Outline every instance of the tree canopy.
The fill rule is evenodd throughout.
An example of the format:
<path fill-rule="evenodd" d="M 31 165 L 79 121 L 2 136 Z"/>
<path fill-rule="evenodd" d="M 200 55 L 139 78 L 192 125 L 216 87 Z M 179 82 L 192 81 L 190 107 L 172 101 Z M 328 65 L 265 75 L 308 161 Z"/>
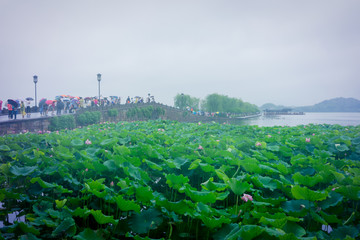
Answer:
<path fill-rule="evenodd" d="M 254 113 L 260 111 L 259 108 L 255 105 L 247 102 L 243 102 L 241 99 L 233 98 L 215 93 L 209 95 L 203 100 L 201 102 L 201 110 L 208 112 L 236 113 Z M 184 110 L 188 107 L 192 108 L 196 111 L 199 110 L 200 99 L 195 97 L 191 97 L 190 95 L 182 94 L 177 94 L 174 98 L 174 106 Z"/>
<path fill-rule="evenodd" d="M 183 110 L 189 107 L 197 111 L 199 110 L 200 99 L 195 97 L 190 97 L 192 96 L 188 95 L 181 93 L 183 94 L 177 94 L 174 98 L 174 106 L 179 108 Z"/>
<path fill-rule="evenodd" d="M 214 93 L 215 94 L 212 94 L 208 95 L 202 103 L 202 108 L 204 111 L 213 112 L 234 113 L 254 113 L 259 111 L 259 109 L 256 105 L 248 103 L 249 102 L 243 102 L 241 99 L 233 98 L 227 96 Z"/>

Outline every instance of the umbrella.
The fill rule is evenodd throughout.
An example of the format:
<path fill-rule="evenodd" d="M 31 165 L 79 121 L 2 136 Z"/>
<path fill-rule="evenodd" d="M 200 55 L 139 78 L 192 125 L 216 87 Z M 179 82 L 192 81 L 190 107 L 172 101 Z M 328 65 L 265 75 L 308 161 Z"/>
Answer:
<path fill-rule="evenodd" d="M 62 97 L 67 97 L 69 95 L 59 95 Z"/>
<path fill-rule="evenodd" d="M 16 101 L 12 99 L 8 99 L 8 103 L 12 105 L 13 107 L 17 108 L 19 105 Z"/>
<path fill-rule="evenodd" d="M 113 98 L 118 99 L 118 96 L 110 96 L 110 98 Z"/>
<path fill-rule="evenodd" d="M 47 100 L 46 102 L 45 100 L 45 104 L 49 105 L 53 103 L 55 101 L 51 100 Z"/>
<path fill-rule="evenodd" d="M 63 98 L 62 101 L 70 101 L 70 99 L 68 98 Z"/>
<path fill-rule="evenodd" d="M 39 102 L 39 106 L 44 105 L 47 99 L 46 98 L 42 98 Z"/>
<path fill-rule="evenodd" d="M 89 97 L 85 97 L 84 100 L 91 100 L 93 98 Z"/>
<path fill-rule="evenodd" d="M 61 95 L 60 96 L 56 96 L 55 99 L 59 99 L 63 98 Z"/>
<path fill-rule="evenodd" d="M 27 97 L 26 100 L 31 101 L 35 100 L 31 97 Z"/>

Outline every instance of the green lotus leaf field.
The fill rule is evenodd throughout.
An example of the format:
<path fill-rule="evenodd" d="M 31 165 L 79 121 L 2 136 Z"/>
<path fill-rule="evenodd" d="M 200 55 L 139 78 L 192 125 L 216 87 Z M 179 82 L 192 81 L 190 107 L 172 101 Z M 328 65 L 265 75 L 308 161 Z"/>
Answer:
<path fill-rule="evenodd" d="M 71 130 L 64 130 L 42 134 L 30 133 L 0 136 L 0 239 L 222 239 L 360 239 L 360 126 L 320 125 L 303 125 L 294 127 L 280 126 L 271 127 L 243 126 L 213 123 L 182 123 L 173 121 L 155 120 L 156 121 L 107 123 L 97 124 Z"/>

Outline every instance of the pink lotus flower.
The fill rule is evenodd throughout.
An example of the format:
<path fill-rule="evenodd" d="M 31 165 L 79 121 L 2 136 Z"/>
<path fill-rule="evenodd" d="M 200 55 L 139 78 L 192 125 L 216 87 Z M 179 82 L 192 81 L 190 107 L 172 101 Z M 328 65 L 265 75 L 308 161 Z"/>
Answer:
<path fill-rule="evenodd" d="M 306 140 L 306 142 L 310 142 L 310 138 L 306 138 L 305 142 Z"/>
<path fill-rule="evenodd" d="M 273 137 L 269 134 L 268 137 L 269 138 Z"/>
<path fill-rule="evenodd" d="M 88 168 L 86 168 L 85 171 L 88 172 Z"/>
<path fill-rule="evenodd" d="M 315 136 L 315 133 L 311 134 L 314 136 Z"/>
<path fill-rule="evenodd" d="M 199 150 L 203 150 L 203 148 L 200 144 L 198 148 Z"/>
<path fill-rule="evenodd" d="M 256 145 L 257 146 L 261 146 L 262 144 L 260 142 L 256 142 L 255 146 Z"/>
<path fill-rule="evenodd" d="M 92 144 L 90 140 L 88 138 L 85 142 L 86 145 L 88 145 Z"/>
<path fill-rule="evenodd" d="M 110 186 L 113 187 L 114 186 L 114 182 L 112 181 L 111 180 Z"/>
<path fill-rule="evenodd" d="M 253 201 L 253 199 L 251 195 L 247 194 L 243 194 L 243 197 L 242 195 L 241 199 L 246 202 L 250 200 L 251 201 Z"/>

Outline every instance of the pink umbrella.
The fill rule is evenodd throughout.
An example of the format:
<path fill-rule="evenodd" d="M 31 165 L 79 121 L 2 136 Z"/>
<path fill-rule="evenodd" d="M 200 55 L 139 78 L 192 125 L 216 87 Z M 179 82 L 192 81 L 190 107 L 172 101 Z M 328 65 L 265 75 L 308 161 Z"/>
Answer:
<path fill-rule="evenodd" d="M 47 100 L 45 103 L 48 105 L 52 104 L 53 102 L 53 100 Z"/>

